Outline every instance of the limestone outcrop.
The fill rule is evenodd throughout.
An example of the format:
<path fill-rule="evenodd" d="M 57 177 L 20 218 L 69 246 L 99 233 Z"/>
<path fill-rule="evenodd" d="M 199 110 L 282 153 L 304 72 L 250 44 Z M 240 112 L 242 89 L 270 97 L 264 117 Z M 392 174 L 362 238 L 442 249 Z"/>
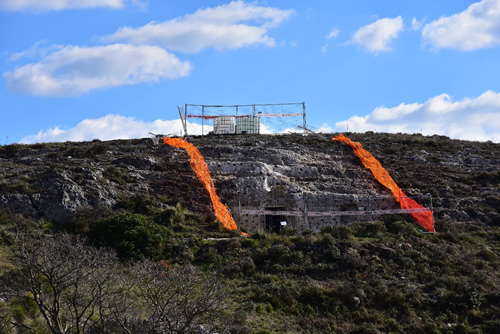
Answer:
<path fill-rule="evenodd" d="M 211 201 L 189 166 L 189 158 L 183 150 L 161 144 L 156 145 L 148 138 L 133 140 L 124 140 L 0 146 L 0 210 L 63 223 L 82 208 L 105 206 L 114 209 L 119 201 L 131 196 L 148 195 L 159 208 L 180 205 L 196 213 L 211 215 Z M 324 135 L 325 139 L 298 134 L 278 135 L 212 135 L 189 138 L 204 156 L 221 199 L 230 209 L 237 223 L 250 230 L 270 228 L 266 217 L 241 214 L 245 210 L 318 211 L 366 210 L 366 200 L 372 198 L 370 205 L 385 209 L 395 207 L 391 195 L 362 165 L 350 148 L 331 140 L 332 135 Z M 490 142 L 484 143 L 453 140 L 439 136 L 367 134 L 349 134 L 352 140 L 361 142 L 385 167 L 399 186 L 410 196 L 430 194 L 436 219 L 445 219 L 455 222 L 481 221 L 486 224 L 500 224 L 500 145 Z M 328 224 L 348 222 L 353 218 L 327 217 L 313 218 L 306 222 L 300 213 L 293 217 L 285 217 L 290 227 L 319 229 Z"/>

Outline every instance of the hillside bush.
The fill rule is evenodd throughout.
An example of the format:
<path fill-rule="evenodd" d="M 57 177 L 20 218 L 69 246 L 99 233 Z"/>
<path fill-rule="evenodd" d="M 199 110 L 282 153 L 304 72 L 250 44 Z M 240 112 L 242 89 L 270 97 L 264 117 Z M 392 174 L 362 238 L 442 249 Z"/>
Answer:
<path fill-rule="evenodd" d="M 151 196 L 144 194 L 136 194 L 127 197 L 125 196 L 120 197 L 116 205 L 116 209 L 122 209 L 136 214 L 147 215 L 151 215 L 155 213 L 156 209 L 155 201 Z"/>
<path fill-rule="evenodd" d="M 406 221 L 399 218 L 395 219 L 390 216 L 388 216 L 392 218 L 390 218 L 384 221 L 387 231 L 391 233 L 406 236 L 416 235 L 417 230 L 414 224 Z"/>
<path fill-rule="evenodd" d="M 93 228 L 95 224 L 104 218 L 109 217 L 112 213 L 111 209 L 107 206 L 99 205 L 95 207 L 87 206 L 80 207 L 73 215 L 70 220 L 64 223 L 61 227 L 67 231 L 78 234 L 86 234 L 90 232 Z"/>
<path fill-rule="evenodd" d="M 103 176 L 109 180 L 118 184 L 119 185 L 123 186 L 128 183 L 132 182 L 132 179 L 128 174 L 127 170 L 123 168 L 118 167 L 110 166 L 103 172 Z"/>
<path fill-rule="evenodd" d="M 113 216 L 102 219 L 93 226 L 88 234 L 97 246 L 112 247 L 116 250 L 119 256 L 124 259 L 139 260 L 146 258 L 157 260 L 162 258 L 164 254 L 164 248 L 167 242 L 169 234 L 169 230 L 165 227 L 154 223 L 151 218 L 143 215 L 127 212 L 122 212 Z"/>

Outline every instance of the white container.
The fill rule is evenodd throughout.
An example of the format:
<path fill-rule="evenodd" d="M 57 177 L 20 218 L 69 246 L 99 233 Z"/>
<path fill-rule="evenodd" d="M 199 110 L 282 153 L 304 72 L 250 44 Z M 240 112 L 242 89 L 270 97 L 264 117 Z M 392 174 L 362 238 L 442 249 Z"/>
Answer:
<path fill-rule="evenodd" d="M 220 116 L 222 117 L 218 117 L 214 118 L 214 134 L 234 134 L 235 132 L 235 117 L 233 116 Z"/>
<path fill-rule="evenodd" d="M 260 132 L 260 118 L 258 117 L 243 117 L 237 119 L 236 132 L 238 134 L 259 134 Z"/>

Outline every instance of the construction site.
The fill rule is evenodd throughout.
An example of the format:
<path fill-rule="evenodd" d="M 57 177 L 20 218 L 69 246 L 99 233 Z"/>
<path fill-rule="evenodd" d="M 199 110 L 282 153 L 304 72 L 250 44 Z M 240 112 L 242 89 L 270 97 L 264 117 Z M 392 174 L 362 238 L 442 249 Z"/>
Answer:
<path fill-rule="evenodd" d="M 334 138 L 328 138 L 307 128 L 305 103 L 297 103 L 257 105 L 212 106 L 186 104 L 178 108 L 184 131 L 184 138 L 189 138 L 190 127 L 201 126 L 201 141 L 205 134 L 226 136 L 231 135 L 259 135 L 264 128 L 267 133 L 277 135 L 295 132 L 300 136 L 320 138 L 334 147 L 345 143 L 351 146 L 354 154 L 359 158 L 362 165 L 372 173 L 371 179 L 383 186 L 368 192 L 366 185 L 360 185 L 360 190 L 349 193 L 340 192 L 340 188 L 327 188 L 327 176 L 339 168 L 348 175 L 359 166 L 348 170 L 337 161 L 329 163 L 332 169 L 321 174 L 317 167 L 286 164 L 282 159 L 279 163 L 270 164 L 262 161 L 233 163 L 226 163 L 221 153 L 220 159 L 212 160 L 207 167 L 202 155 L 195 146 L 183 140 L 163 137 L 164 144 L 185 148 L 191 159 L 191 165 L 198 178 L 210 195 L 217 217 L 228 230 L 242 228 L 251 232 L 262 231 L 281 233 L 287 229 L 292 228 L 300 231 L 311 230 L 318 231 L 325 227 L 340 224 L 348 224 L 355 221 L 370 221 L 384 215 L 392 215 L 396 214 L 409 216 L 427 232 L 435 232 L 432 213 L 432 195 L 418 195 L 414 197 L 419 201 L 409 197 L 398 187 L 389 174 L 369 152 L 363 149 L 361 143 L 355 143 L 343 135 L 339 135 Z M 226 210 L 226 206 L 220 202 L 210 175 L 210 171 L 218 178 L 224 175 L 232 175 L 237 178 L 236 195 L 225 196 L 230 214 Z M 323 190 L 312 192 L 298 186 L 308 181 Z M 255 185 L 244 185 L 245 178 Z M 350 179 L 346 177 L 341 181 L 346 182 Z M 188 118 L 196 121 L 188 123 Z M 232 187 L 224 187 L 226 192 Z M 284 149 L 283 156 L 287 156 Z"/>

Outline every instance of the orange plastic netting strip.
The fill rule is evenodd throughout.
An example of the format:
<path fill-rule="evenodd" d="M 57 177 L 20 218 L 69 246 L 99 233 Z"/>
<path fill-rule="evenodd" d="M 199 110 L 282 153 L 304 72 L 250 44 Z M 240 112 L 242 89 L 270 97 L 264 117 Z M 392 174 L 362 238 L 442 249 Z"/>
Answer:
<path fill-rule="evenodd" d="M 238 230 L 233 218 L 225 205 L 220 200 L 220 199 L 216 193 L 215 187 L 207 165 L 202 155 L 195 146 L 181 138 L 177 138 L 163 137 L 163 143 L 176 147 L 185 149 L 190 157 L 190 165 L 196 174 L 198 179 L 208 192 L 210 196 L 214 209 L 215 214 L 217 218 L 222 224 L 224 228 L 230 231 L 234 230 Z M 249 235 L 241 231 L 242 235 Z"/>
<path fill-rule="evenodd" d="M 433 215 L 431 210 L 427 209 L 424 211 L 414 212 L 410 212 L 410 215 L 425 229 L 430 232 L 435 232 L 433 220 Z M 422 206 L 412 199 L 408 198 L 401 190 L 400 195 L 400 202 L 401 208 L 409 210 L 414 209 L 423 209 L 423 206 Z"/>
<path fill-rule="evenodd" d="M 404 193 L 397 185 L 389 174 L 376 158 L 371 155 L 371 153 L 362 148 L 362 144 L 351 140 L 344 135 L 341 134 L 331 139 L 337 141 L 346 143 L 353 148 L 354 152 L 360 159 L 364 166 L 369 169 L 377 180 L 383 185 L 390 190 L 394 197 L 400 204 L 401 208 L 406 210 L 423 209 L 423 211 L 415 212 L 408 212 L 425 230 L 435 233 L 433 221 L 432 211 L 425 208 L 412 199 L 408 198 Z"/>

